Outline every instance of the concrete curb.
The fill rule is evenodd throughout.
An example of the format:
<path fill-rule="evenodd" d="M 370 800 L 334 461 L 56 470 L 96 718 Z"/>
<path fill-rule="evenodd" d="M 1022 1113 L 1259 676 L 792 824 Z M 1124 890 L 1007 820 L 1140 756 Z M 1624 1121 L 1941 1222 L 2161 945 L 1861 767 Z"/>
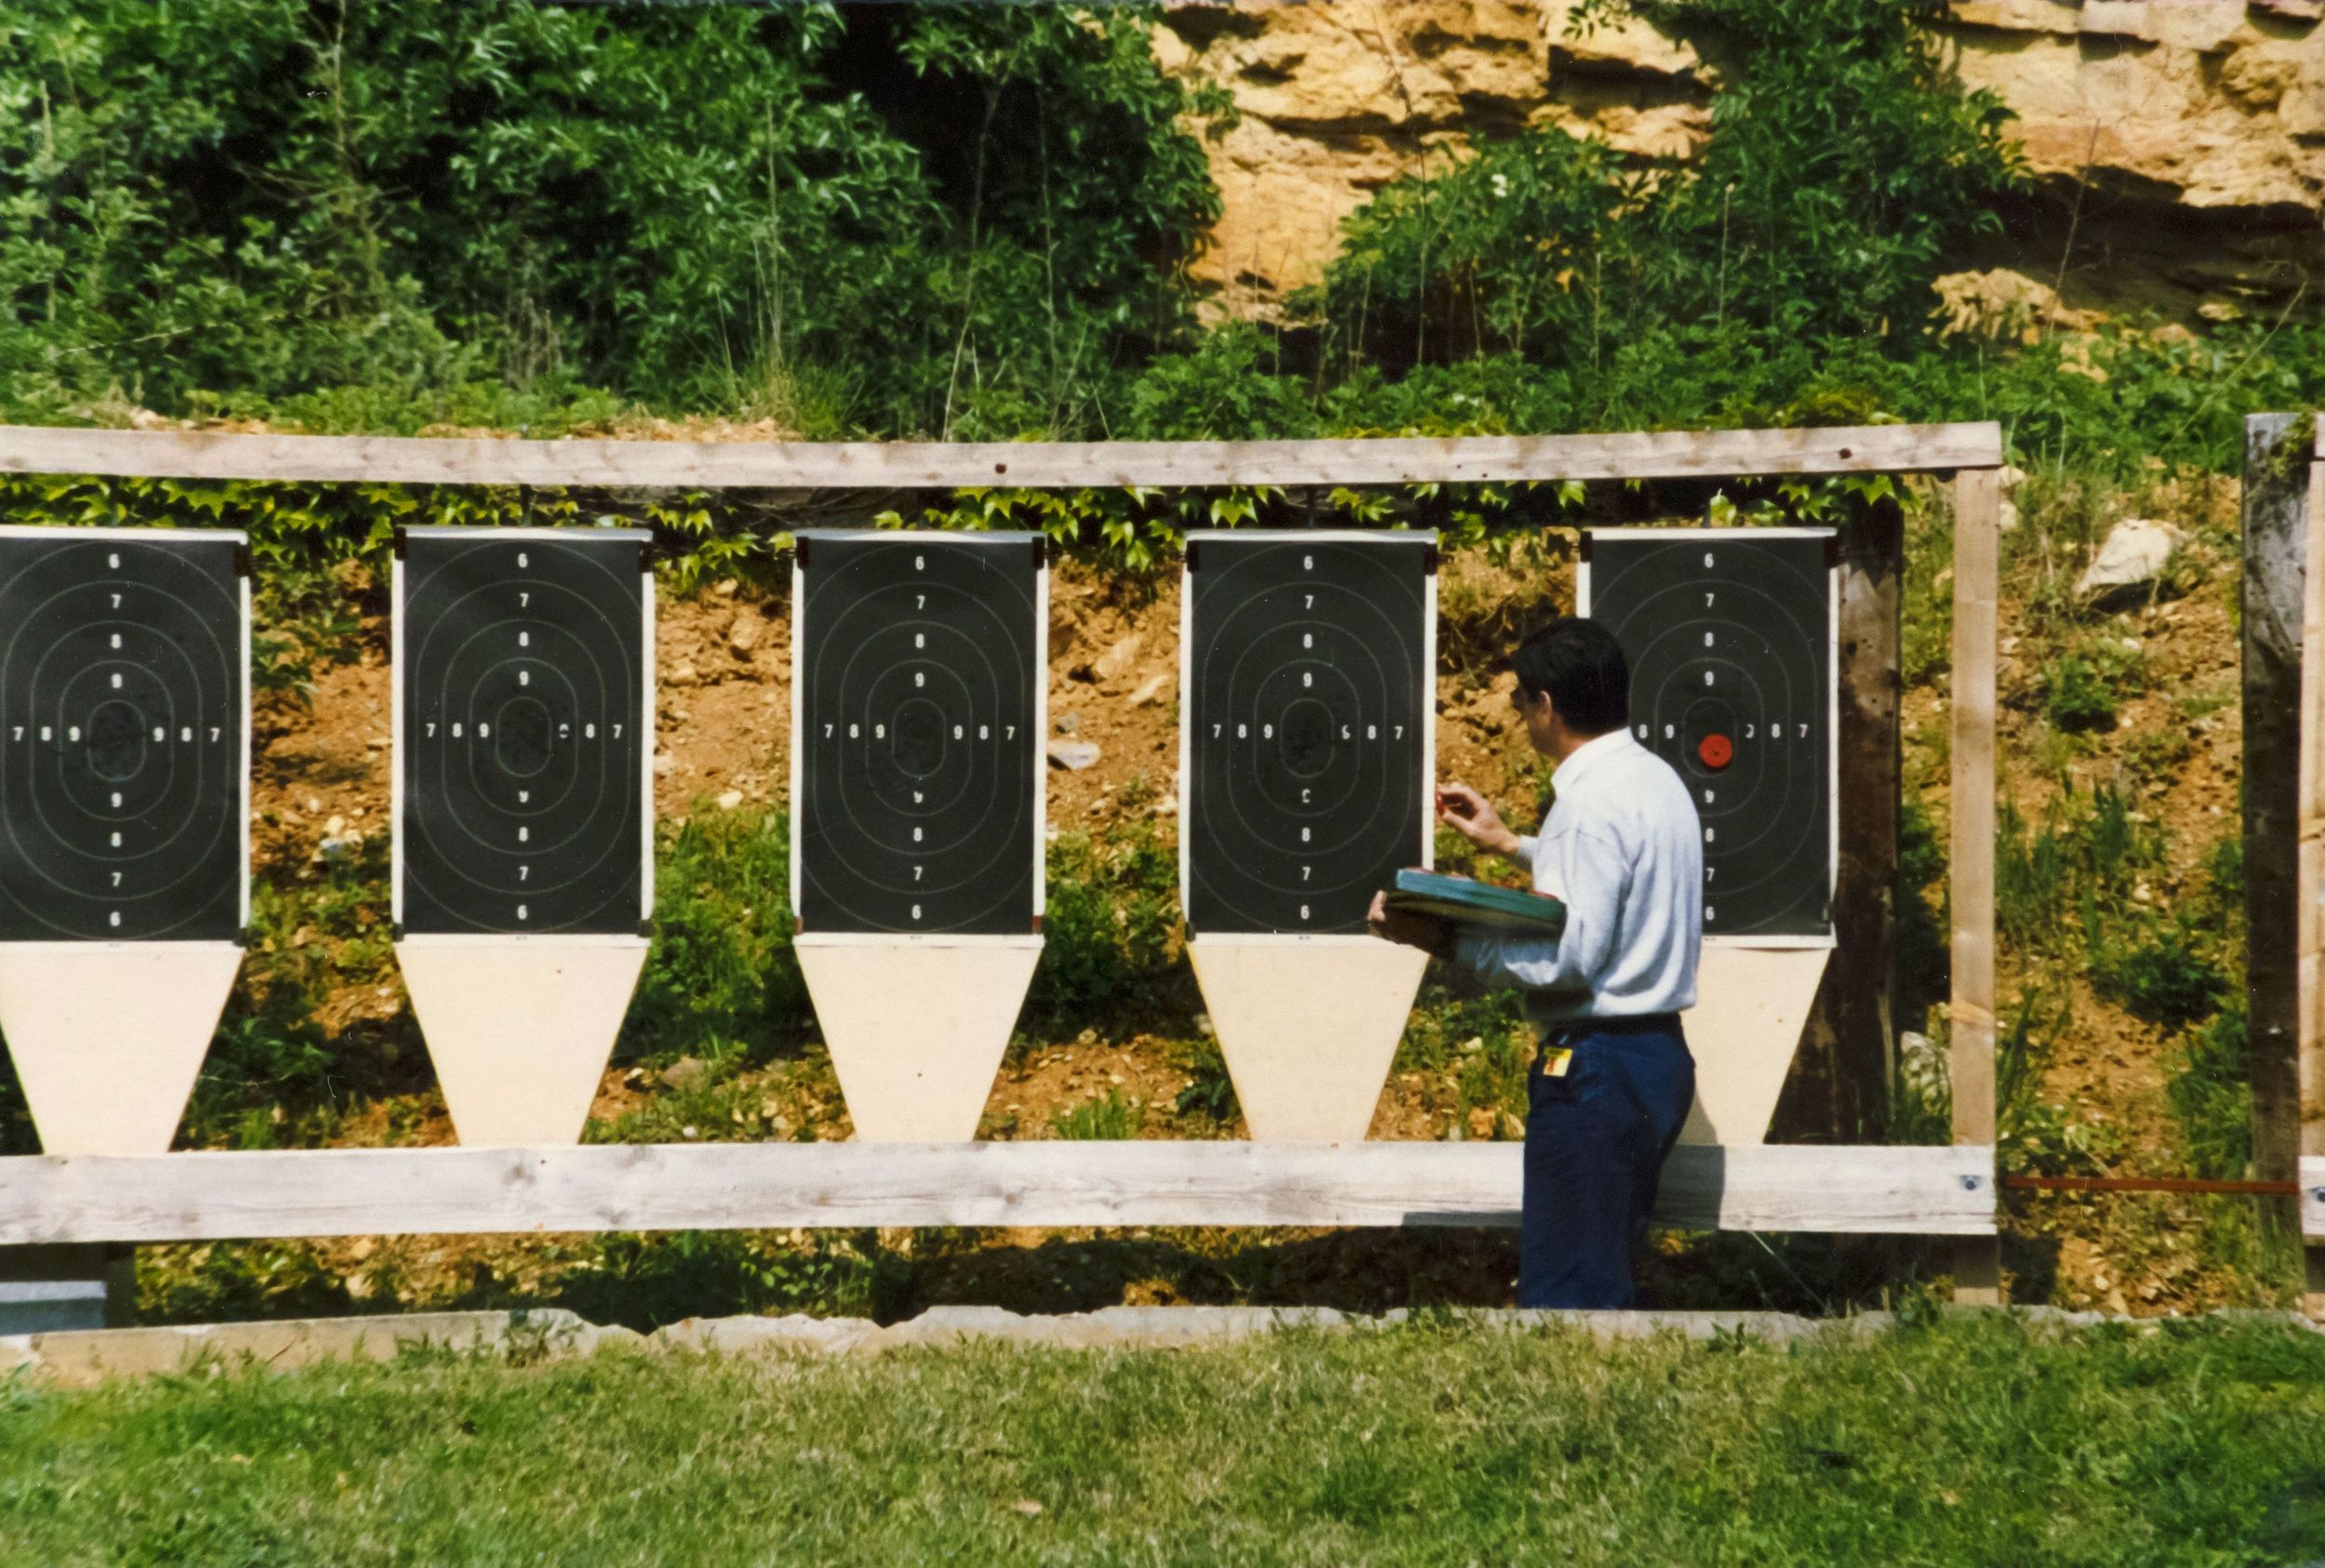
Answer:
<path fill-rule="evenodd" d="M 1024 1315 L 991 1307 L 940 1307 L 890 1326 L 861 1319 L 747 1316 L 684 1320 L 648 1335 L 588 1322 L 565 1309 L 433 1313 L 56 1332 L 0 1337 L 0 1378 L 22 1377 L 51 1388 L 84 1388 L 108 1381 L 212 1369 L 287 1371 L 335 1362 L 388 1362 L 408 1353 L 487 1355 L 517 1365 L 577 1360 L 604 1351 L 753 1358 L 864 1355 L 979 1341 L 1065 1350 L 1160 1350 L 1218 1346 L 1272 1332 L 1376 1329 L 1440 1316 L 1394 1310 L 1375 1318 L 1322 1308 L 1117 1307 L 1082 1314 Z M 1442 1320 L 1473 1329 L 1521 1332 L 1561 1327 L 1608 1341 L 1673 1335 L 1693 1341 L 1738 1336 L 1770 1343 L 1869 1338 L 1894 1327 L 1894 1315 L 1881 1311 L 1827 1320 L 1770 1312 L 1469 1310 L 1444 1313 Z M 2068 1331 L 2109 1323 L 2153 1334 L 2168 1323 L 2212 1320 L 2278 1323 L 2325 1332 L 2297 1311 L 2224 1310 L 2191 1319 L 2136 1318 L 2041 1308 L 1949 1309 L 1949 1315 L 2002 1312 L 2030 1326 Z"/>

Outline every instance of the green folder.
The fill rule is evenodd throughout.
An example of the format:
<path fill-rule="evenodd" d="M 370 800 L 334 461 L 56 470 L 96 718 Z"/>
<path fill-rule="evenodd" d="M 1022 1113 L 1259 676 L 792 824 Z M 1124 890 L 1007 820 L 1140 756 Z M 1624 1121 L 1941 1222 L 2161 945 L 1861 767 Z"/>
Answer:
<path fill-rule="evenodd" d="M 1561 900 L 1544 894 L 1503 887 L 1469 879 L 1417 870 L 1398 870 L 1385 900 L 1388 909 L 1433 917 L 1483 929 L 1537 937 L 1558 937 L 1566 923 L 1566 908 Z"/>

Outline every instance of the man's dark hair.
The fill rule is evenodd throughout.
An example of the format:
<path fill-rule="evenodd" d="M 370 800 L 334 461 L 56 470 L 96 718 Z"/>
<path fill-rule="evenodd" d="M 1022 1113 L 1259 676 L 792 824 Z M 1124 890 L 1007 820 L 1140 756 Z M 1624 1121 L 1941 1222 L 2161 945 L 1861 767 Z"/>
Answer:
<path fill-rule="evenodd" d="M 1512 656 L 1512 666 L 1529 703 L 1547 692 L 1557 712 L 1569 727 L 1586 734 L 1599 734 L 1623 727 L 1628 723 L 1629 670 L 1614 635 L 1596 620 L 1564 617 L 1531 633 Z"/>

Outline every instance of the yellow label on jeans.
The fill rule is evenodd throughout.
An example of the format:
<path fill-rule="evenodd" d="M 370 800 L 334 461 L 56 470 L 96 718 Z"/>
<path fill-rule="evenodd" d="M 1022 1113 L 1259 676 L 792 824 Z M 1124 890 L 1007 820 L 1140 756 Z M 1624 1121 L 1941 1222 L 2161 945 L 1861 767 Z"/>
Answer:
<path fill-rule="evenodd" d="M 1541 1057 L 1541 1070 L 1545 1076 L 1562 1077 L 1566 1075 L 1571 1065 L 1573 1052 L 1570 1048 L 1557 1047 L 1544 1047 Z"/>

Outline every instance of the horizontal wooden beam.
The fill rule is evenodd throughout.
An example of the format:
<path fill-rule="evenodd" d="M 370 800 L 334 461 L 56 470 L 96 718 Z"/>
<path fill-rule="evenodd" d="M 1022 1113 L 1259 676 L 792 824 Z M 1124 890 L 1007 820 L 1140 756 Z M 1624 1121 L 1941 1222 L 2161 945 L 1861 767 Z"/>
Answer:
<path fill-rule="evenodd" d="M 1244 1226 L 1512 1226 L 1518 1217 L 1522 1150 L 1518 1144 L 1377 1143 L 1310 1146 L 1222 1141 L 1025 1142 L 1021 1143 L 627 1145 L 523 1149 L 347 1149 L 0 1158 L 0 1245 L 100 1241 L 128 1242 L 405 1233 L 435 1234 L 777 1228 Z M 1666 1168 L 1657 1216 L 1666 1224 L 1692 1229 L 1986 1235 L 1996 1229 L 1992 1148 L 1681 1147 Z"/>
<path fill-rule="evenodd" d="M 2003 461 L 2000 425 L 1988 423 L 1494 437 L 1242 442 L 939 444 L 915 443 L 696 443 L 665 441 L 402 438 L 0 427 L 0 472 L 228 479 L 688 488 L 1147 487 L 1638 479 L 1996 468 Z"/>

